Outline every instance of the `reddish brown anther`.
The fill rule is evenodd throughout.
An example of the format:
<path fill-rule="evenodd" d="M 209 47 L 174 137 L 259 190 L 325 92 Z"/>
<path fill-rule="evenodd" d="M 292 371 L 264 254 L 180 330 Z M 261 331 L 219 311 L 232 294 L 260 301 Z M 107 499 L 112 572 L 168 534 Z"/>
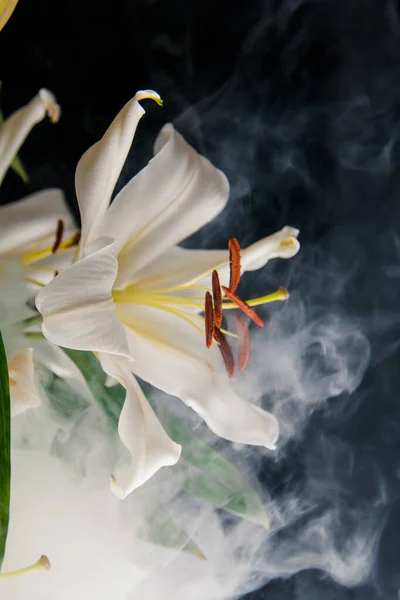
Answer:
<path fill-rule="evenodd" d="M 236 238 L 230 238 L 228 244 L 229 253 L 230 269 L 230 277 L 229 290 L 233 293 L 235 292 L 239 284 L 240 280 L 241 265 L 240 248 L 240 244 Z"/>
<path fill-rule="evenodd" d="M 250 353 L 250 344 L 249 329 L 246 320 L 244 316 L 240 314 L 235 314 L 234 317 L 237 332 L 239 337 L 238 360 L 238 367 L 239 371 L 243 371 L 247 365 L 249 359 Z"/>
<path fill-rule="evenodd" d="M 214 311 L 212 298 L 210 292 L 207 291 L 205 295 L 205 312 L 204 310 L 205 318 L 205 324 L 206 346 L 208 348 L 210 348 L 212 344 L 214 333 Z"/>
<path fill-rule="evenodd" d="M 218 345 L 222 355 L 228 375 L 231 379 L 233 377 L 235 369 L 235 363 L 233 353 L 231 348 L 224 334 L 218 328 L 214 328 L 214 338 Z"/>
<path fill-rule="evenodd" d="M 243 300 L 236 294 L 231 292 L 226 286 L 221 286 L 226 296 L 242 310 L 250 319 L 260 327 L 264 327 L 264 323 L 261 318 L 257 315 L 256 311 L 253 309 Z"/>
<path fill-rule="evenodd" d="M 221 327 L 223 315 L 222 317 L 222 298 L 221 287 L 219 278 L 218 274 L 215 269 L 212 273 L 212 287 L 213 293 L 214 315 L 214 321 L 217 328 Z"/>
<path fill-rule="evenodd" d="M 73 247 L 79 244 L 81 237 L 81 232 L 82 231 L 78 230 L 68 243 L 67 246 L 68 247 Z"/>
<path fill-rule="evenodd" d="M 62 242 L 62 240 L 64 229 L 64 223 L 62 219 L 57 220 L 57 226 L 55 236 L 55 240 L 52 248 L 52 252 L 53 254 L 57 252 Z"/>

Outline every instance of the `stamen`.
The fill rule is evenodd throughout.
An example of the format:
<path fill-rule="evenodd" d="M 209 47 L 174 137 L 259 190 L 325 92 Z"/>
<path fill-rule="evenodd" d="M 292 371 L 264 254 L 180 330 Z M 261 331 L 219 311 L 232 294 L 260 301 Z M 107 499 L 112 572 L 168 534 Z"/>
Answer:
<path fill-rule="evenodd" d="M 208 348 L 210 348 L 212 344 L 214 332 L 214 314 L 213 303 L 212 298 L 210 292 L 207 291 L 205 295 L 205 308 L 204 312 L 205 316 L 205 324 L 206 346 Z"/>
<path fill-rule="evenodd" d="M 220 328 L 221 327 L 223 315 L 222 314 L 222 298 L 221 287 L 219 278 L 218 274 L 215 269 L 212 274 L 212 286 L 213 294 L 214 314 L 214 318 L 216 327 Z"/>
<path fill-rule="evenodd" d="M 79 229 L 72 237 L 71 239 L 67 241 L 65 247 L 68 248 L 73 247 L 79 244 L 81 237 L 81 232 Z"/>
<path fill-rule="evenodd" d="M 276 301 L 285 301 L 289 296 L 288 292 L 284 287 L 280 287 L 277 291 L 272 293 L 265 296 L 260 297 L 248 300 L 245 301 L 248 306 L 257 306 L 269 303 Z M 237 309 L 237 304 L 233 302 L 223 302 L 223 310 Z"/>
<path fill-rule="evenodd" d="M 70 248 L 78 244 L 80 237 L 80 231 L 78 231 L 70 238 L 64 241 L 60 241 L 58 245 L 54 244 L 44 248 L 40 249 L 40 247 L 47 241 L 47 236 L 40 240 L 27 251 L 21 258 L 21 262 L 24 267 L 25 268 L 31 264 L 40 260 L 48 256 L 53 253 L 53 248 L 56 247 L 56 252 L 59 251 L 60 252 Z M 58 230 L 58 226 L 57 228 L 56 237 Z"/>
<path fill-rule="evenodd" d="M 234 316 L 236 328 L 238 333 L 239 339 L 238 365 L 239 371 L 243 371 L 245 368 L 248 362 L 250 354 L 250 346 L 249 329 L 245 318 L 240 314 L 235 314 Z"/>
<path fill-rule="evenodd" d="M 225 335 L 218 328 L 214 328 L 214 338 L 218 345 L 222 355 L 228 375 L 231 379 L 233 377 L 235 369 L 235 363 L 233 353 L 231 348 L 229 344 L 226 339 Z"/>
<path fill-rule="evenodd" d="M 39 287 L 45 287 L 45 284 L 42 283 L 32 278 L 25 278 L 25 282 L 30 283 Z"/>
<path fill-rule="evenodd" d="M 9 386 L 11 387 L 15 387 L 17 385 L 16 381 L 12 378 L 10 374 L 9 375 Z"/>
<path fill-rule="evenodd" d="M 42 555 L 38 561 L 32 565 L 17 570 L 4 573 L 0 573 L 0 578 L 10 578 L 36 571 L 45 570 L 51 570 L 51 564 L 47 556 Z"/>
<path fill-rule="evenodd" d="M 250 319 L 260 327 L 264 327 L 264 323 L 254 310 L 243 300 L 239 296 L 234 293 L 230 292 L 230 290 L 223 285 L 222 288 L 227 297 L 241 309 Z"/>
<path fill-rule="evenodd" d="M 233 294 L 237 288 L 240 281 L 241 264 L 240 261 L 240 244 L 236 238 L 230 238 L 228 244 L 229 251 L 230 269 L 230 278 L 229 289 Z"/>
<path fill-rule="evenodd" d="M 55 237 L 55 241 L 52 248 L 52 254 L 55 254 L 58 250 L 61 244 L 64 230 L 64 223 L 62 219 L 57 220 L 57 225 Z"/>

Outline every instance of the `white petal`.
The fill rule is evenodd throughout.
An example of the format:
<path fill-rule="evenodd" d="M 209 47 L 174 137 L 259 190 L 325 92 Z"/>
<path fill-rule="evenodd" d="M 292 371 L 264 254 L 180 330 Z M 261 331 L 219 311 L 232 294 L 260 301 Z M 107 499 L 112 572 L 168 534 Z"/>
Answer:
<path fill-rule="evenodd" d="M 118 380 L 126 389 L 126 396 L 124 405 L 119 419 L 118 430 L 121 441 L 129 451 L 132 457 L 132 463 L 128 471 L 118 476 L 116 480 L 112 479 L 111 487 L 113 492 L 122 499 L 147 481 L 162 467 L 174 465 L 179 460 L 181 452 L 181 446 L 172 441 L 167 435 L 136 380 L 128 368 L 126 362 L 111 356 L 99 355 L 104 370 L 112 377 Z"/>
<path fill-rule="evenodd" d="M 174 245 L 187 237 L 215 218 L 225 207 L 229 194 L 229 184 L 224 174 L 213 166 L 207 159 L 199 155 L 170 124 L 162 128 L 155 145 L 155 156 L 145 168 L 124 187 L 115 199 L 109 210 L 100 234 L 116 239 L 120 265 L 117 283 L 117 288 L 135 280 L 134 274 Z"/>
<path fill-rule="evenodd" d="M 245 249 L 242 253 L 242 272 L 257 270 L 264 266 L 269 260 L 277 257 L 281 258 L 288 259 L 296 255 L 300 248 L 297 238 L 299 234 L 299 230 L 289 226 L 286 226 L 277 232 L 258 241 Z"/>
<path fill-rule="evenodd" d="M 82 228 L 81 248 L 94 241 L 98 234 L 98 229 L 110 202 L 113 191 L 129 151 L 138 123 L 145 112 L 135 97 L 127 103 L 114 120 L 100 141 L 87 150 L 78 163 L 75 179 L 76 191 L 81 214 Z"/>
<path fill-rule="evenodd" d="M 182 285 L 196 277 L 212 269 L 217 268 L 222 285 L 229 285 L 229 250 L 191 250 L 175 246 L 167 251 L 136 274 L 138 288 L 142 290 L 147 289 L 157 289 Z M 253 244 L 242 251 L 241 270 L 242 274 L 248 271 L 256 270 L 265 266 L 271 258 L 289 258 L 298 252 L 300 245 L 297 239 L 299 230 L 286 226 L 279 231 Z M 197 282 L 198 286 L 210 284 L 212 274 L 208 274 Z M 186 293 L 190 296 L 190 292 L 180 290 L 180 294 Z M 197 289 L 193 293 L 199 295 Z M 224 262 L 225 266 L 219 267 Z"/>
<path fill-rule="evenodd" d="M 129 324 L 127 335 L 132 358 L 130 368 L 135 374 L 159 389 L 180 398 L 201 416 L 214 433 L 231 441 L 274 448 L 278 435 L 278 425 L 275 418 L 268 412 L 242 399 L 235 391 L 228 377 L 218 348 L 214 344 L 210 349 L 206 348 L 203 336 L 183 320 L 168 313 L 147 307 L 119 305 L 116 310 L 125 323 Z"/>
<path fill-rule="evenodd" d="M 114 243 L 108 243 L 103 248 L 76 263 L 53 279 L 36 297 L 36 305 L 43 317 L 42 331 L 46 338 L 55 344 L 69 348 L 99 352 L 106 352 L 114 354 L 128 356 L 128 352 L 124 328 L 118 320 L 115 313 L 111 292 L 118 268 Z"/>
<path fill-rule="evenodd" d="M 48 237 L 48 245 L 52 247 L 57 226 L 58 219 L 62 219 L 66 230 L 75 229 L 73 218 L 64 199 L 63 191 L 56 189 L 48 189 L 43 191 L 33 194 L 22 200 L 5 205 L 0 207 L 0 255 L 12 252 L 22 252 L 41 240 Z"/>
<path fill-rule="evenodd" d="M 37 391 L 34 373 L 33 355 L 32 348 L 23 348 L 14 353 L 8 365 L 10 382 L 11 411 L 12 417 L 30 408 L 39 406 L 41 402 Z"/>
<path fill-rule="evenodd" d="M 74 261 L 76 253 L 76 247 L 73 247 L 54 254 L 50 254 L 46 257 L 40 260 L 30 264 L 30 268 L 28 272 L 25 273 L 26 277 L 40 284 L 45 285 L 52 281 L 57 273 L 59 273 L 72 265 Z M 38 288 L 36 284 L 31 285 L 34 295 L 36 295 Z"/>
<path fill-rule="evenodd" d="M 0 185 L 3 180 L 7 170 L 27 136 L 35 124 L 39 123 L 47 113 L 54 123 L 58 120 L 60 112 L 60 107 L 56 104 L 56 100 L 52 93 L 45 89 L 41 89 L 37 95 L 26 105 L 11 115 L 2 125 L 0 129 Z"/>

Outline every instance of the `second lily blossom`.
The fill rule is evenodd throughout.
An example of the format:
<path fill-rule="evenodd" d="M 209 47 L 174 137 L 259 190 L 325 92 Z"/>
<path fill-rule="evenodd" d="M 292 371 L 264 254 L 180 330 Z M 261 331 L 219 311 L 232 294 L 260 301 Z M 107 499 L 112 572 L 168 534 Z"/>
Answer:
<path fill-rule="evenodd" d="M 218 271 L 218 284 L 222 285 L 221 302 L 224 309 L 240 307 L 236 297 L 232 297 L 232 260 L 227 251 L 187 250 L 176 245 L 219 215 L 228 201 L 229 185 L 225 175 L 194 150 L 169 123 L 162 129 L 155 143 L 153 159 L 117 195 L 111 205 L 111 197 L 130 148 L 138 124 L 144 112 L 138 100 L 149 98 L 162 103 L 155 91 L 138 92 L 118 114 L 103 137 L 83 155 L 76 170 L 76 189 L 82 222 L 82 233 L 74 264 L 62 272 L 37 295 L 36 304 L 43 317 L 43 333 L 51 342 L 65 347 L 96 352 L 105 371 L 125 386 L 127 393 L 119 424 L 119 437 L 132 455 L 132 467 L 118 481 L 112 480 L 113 491 L 122 498 L 142 484 L 163 466 L 174 464 L 180 457 L 180 448 L 166 434 L 136 381 L 134 374 L 167 393 L 178 397 L 199 414 L 215 434 L 235 442 L 274 448 L 279 431 L 275 416 L 237 395 L 226 371 L 226 359 L 222 347 L 225 334 L 218 314 L 215 345 L 204 341 L 204 315 L 210 323 L 210 307 L 205 310 L 204 293 L 212 291 L 212 271 Z M 273 257 L 289 258 L 298 252 L 297 229 L 285 227 L 276 233 L 235 254 L 235 261 L 240 256 L 239 272 L 235 271 L 236 280 L 245 272 L 261 268 Z M 285 290 L 244 303 L 247 307 L 288 297 Z M 244 365 L 243 350 L 239 365 Z"/>

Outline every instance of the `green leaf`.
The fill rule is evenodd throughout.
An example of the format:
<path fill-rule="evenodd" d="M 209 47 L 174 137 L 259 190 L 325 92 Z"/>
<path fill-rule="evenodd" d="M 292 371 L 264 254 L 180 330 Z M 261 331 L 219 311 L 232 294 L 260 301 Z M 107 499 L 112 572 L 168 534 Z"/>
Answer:
<path fill-rule="evenodd" d="M 10 167 L 22 180 L 26 185 L 29 181 L 29 177 L 27 172 L 19 156 L 17 155 L 16 155 L 13 160 L 10 166 Z"/>
<path fill-rule="evenodd" d="M 219 453 L 210 447 L 194 434 L 190 430 L 183 422 L 165 407 L 157 407 L 150 399 L 151 403 L 166 431 L 171 438 L 182 446 L 182 459 L 172 468 L 182 474 L 184 490 L 192 495 L 233 514 L 269 529 L 269 520 L 264 506 L 257 492 L 239 470 Z M 108 416 L 113 427 L 116 431 L 119 415 L 124 402 L 125 391 L 119 384 L 109 388 L 104 387 L 106 377 L 99 362 L 93 353 L 64 349 L 81 371 L 95 399 Z"/>
<path fill-rule="evenodd" d="M 181 550 L 198 558 L 206 559 L 202 551 L 193 539 L 188 535 L 183 526 L 178 520 L 170 515 L 161 502 L 155 501 L 147 516 L 146 521 L 138 532 L 138 536 L 145 541 L 160 546 L 171 549 Z"/>
<path fill-rule="evenodd" d="M 89 352 L 80 351 L 63 348 L 64 351 L 80 370 L 95 400 L 106 415 L 108 416 L 111 427 L 116 431 L 117 429 L 119 416 L 122 409 L 125 394 L 121 395 L 114 394 L 113 389 L 105 387 L 106 376 L 98 360 L 93 353 Z"/>
<path fill-rule="evenodd" d="M 268 517 L 264 506 L 258 494 L 239 470 L 219 453 L 207 445 L 187 428 L 181 420 L 165 408 L 158 408 L 157 413 L 166 431 L 171 438 L 182 446 L 182 459 L 174 468 L 182 470 L 184 481 L 184 489 L 191 494 L 240 517 L 258 524 L 268 529 L 270 528 Z"/>
<path fill-rule="evenodd" d="M 88 405 L 88 401 L 81 396 L 63 379 L 59 377 L 47 369 L 42 364 L 42 370 L 48 375 L 48 379 L 43 387 L 51 406 L 56 413 L 65 419 L 70 419 L 79 411 L 86 409 Z"/>
<path fill-rule="evenodd" d="M 11 463 L 10 450 L 11 439 L 10 426 L 11 417 L 9 380 L 6 354 L 0 331 L 0 571 L 4 557 L 8 530 L 9 518 L 10 496 Z"/>

